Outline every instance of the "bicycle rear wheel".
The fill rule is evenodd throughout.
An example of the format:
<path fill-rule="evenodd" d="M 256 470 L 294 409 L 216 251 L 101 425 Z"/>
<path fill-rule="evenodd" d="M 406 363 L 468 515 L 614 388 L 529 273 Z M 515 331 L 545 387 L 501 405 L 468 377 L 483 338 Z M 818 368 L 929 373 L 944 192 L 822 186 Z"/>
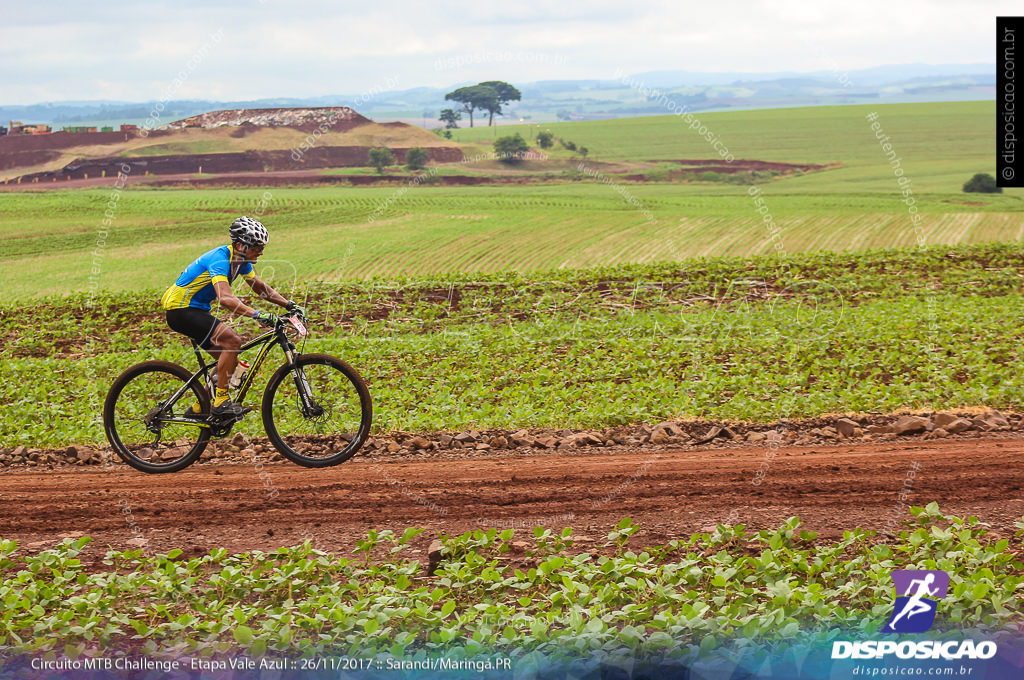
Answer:
<path fill-rule="evenodd" d="M 104 426 L 108 440 L 113 448 L 126 463 L 138 470 L 149 473 L 176 472 L 193 463 L 206 448 L 211 432 L 205 421 L 210 410 L 209 395 L 204 387 L 196 381 L 174 402 L 167 402 L 193 375 L 184 367 L 165 361 L 148 361 L 130 367 L 115 380 L 106 398 L 104 406 Z M 202 415 L 195 414 L 191 407 L 198 402 Z"/>
<path fill-rule="evenodd" d="M 316 468 L 338 464 L 352 458 L 366 440 L 372 422 L 372 401 L 365 383 L 353 368 L 338 358 L 323 354 L 307 354 L 297 359 L 295 372 L 288 364 L 282 365 L 270 379 L 263 397 L 262 412 L 264 427 L 271 442 L 283 455 L 299 465 Z M 300 380 L 308 382 L 311 399 L 307 405 L 300 396 Z"/>

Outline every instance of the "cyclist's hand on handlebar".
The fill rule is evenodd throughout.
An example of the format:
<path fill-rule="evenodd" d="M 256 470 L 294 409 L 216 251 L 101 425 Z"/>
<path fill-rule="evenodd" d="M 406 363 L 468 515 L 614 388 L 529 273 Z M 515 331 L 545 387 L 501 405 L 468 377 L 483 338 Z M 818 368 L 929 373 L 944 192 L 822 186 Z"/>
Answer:
<path fill-rule="evenodd" d="M 267 327 L 275 327 L 279 320 L 277 316 L 271 313 L 267 312 L 256 311 L 252 317 L 260 324 Z"/>
<path fill-rule="evenodd" d="M 305 319 L 307 314 L 305 308 L 293 301 L 289 301 L 286 307 L 287 311 L 295 314 L 301 319 Z"/>

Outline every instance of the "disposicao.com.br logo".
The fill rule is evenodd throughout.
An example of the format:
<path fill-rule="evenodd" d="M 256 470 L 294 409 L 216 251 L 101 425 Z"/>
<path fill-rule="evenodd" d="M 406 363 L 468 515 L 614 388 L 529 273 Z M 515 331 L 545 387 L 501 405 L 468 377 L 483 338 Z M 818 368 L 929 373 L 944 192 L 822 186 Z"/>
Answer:
<path fill-rule="evenodd" d="M 880 633 L 923 633 L 930 629 L 935 619 L 938 601 L 946 597 L 950 577 L 942 570 L 898 570 L 891 574 L 895 586 L 896 596 L 892 615 Z M 881 659 L 892 653 L 899 659 L 990 659 L 997 653 L 997 644 L 991 641 L 975 642 L 971 640 L 934 641 L 930 640 L 897 642 L 892 640 L 878 641 L 833 641 L 832 659 Z"/>
<path fill-rule="evenodd" d="M 949 575 L 940 570 L 898 570 L 891 574 L 895 584 L 896 598 L 893 614 L 882 632 L 909 633 L 921 633 L 926 631 L 933 625 L 939 599 L 944 599 L 947 593 L 949 582 Z"/>

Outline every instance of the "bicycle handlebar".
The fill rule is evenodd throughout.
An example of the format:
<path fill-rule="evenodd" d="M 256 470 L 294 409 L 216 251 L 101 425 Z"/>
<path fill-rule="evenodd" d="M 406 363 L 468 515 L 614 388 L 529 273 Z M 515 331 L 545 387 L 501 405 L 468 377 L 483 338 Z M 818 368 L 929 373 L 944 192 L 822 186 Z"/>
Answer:
<path fill-rule="evenodd" d="M 297 312 L 289 312 L 277 318 L 278 320 L 274 330 L 285 332 L 291 326 L 300 336 L 304 336 L 308 335 L 308 330 L 306 326 L 307 320 L 304 314 Z"/>

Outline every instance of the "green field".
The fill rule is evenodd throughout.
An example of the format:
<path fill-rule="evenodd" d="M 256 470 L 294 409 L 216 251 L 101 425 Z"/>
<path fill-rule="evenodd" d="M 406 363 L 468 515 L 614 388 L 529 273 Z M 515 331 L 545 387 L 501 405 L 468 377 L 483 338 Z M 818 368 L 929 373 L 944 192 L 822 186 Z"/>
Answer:
<path fill-rule="evenodd" d="M 224 242 L 225 226 L 238 214 L 261 215 L 274 236 L 258 269 L 272 283 L 308 300 L 328 329 L 321 348 L 350 358 L 367 373 L 381 398 L 376 427 L 383 430 L 546 425 L 586 426 L 679 416 L 769 419 L 781 412 L 810 416 L 824 412 L 975 404 L 1014 407 L 1022 391 L 1013 379 L 995 379 L 1018 355 L 1010 332 L 1020 300 L 1018 248 L 953 249 L 963 281 L 924 282 L 914 267 L 946 266 L 943 246 L 1021 242 L 1024 230 L 1021 194 L 966 195 L 949 186 L 915 195 L 921 228 L 915 229 L 891 171 L 862 116 L 869 106 L 715 114 L 725 133 L 750 142 L 750 156 L 778 160 L 845 164 L 838 170 L 778 178 L 761 184 L 762 212 L 745 186 L 719 183 L 607 184 L 581 180 L 518 186 L 228 189 L 202 190 L 111 189 L 0 194 L 0 285 L 9 301 L 1 313 L 19 328 L 26 302 L 46 315 L 32 314 L 34 333 L 7 334 L 5 373 L 17 384 L 61 410 L 44 428 L 21 391 L 4 396 L 6 440 L 51 444 L 102 440 L 80 391 L 97 392 L 130 360 L 176 354 L 181 344 L 165 332 L 155 304 L 160 293 L 197 254 Z M 513 269 L 515 285 L 560 299 L 573 294 L 563 281 L 595 281 L 604 267 L 670 262 L 668 278 L 691 289 L 702 271 L 718 271 L 712 298 L 739 280 L 783 279 L 765 298 L 816 277 L 860 302 L 855 309 L 823 305 L 821 318 L 842 318 L 829 346 L 796 331 L 804 293 L 723 317 L 719 308 L 691 309 L 683 301 L 647 306 L 628 317 L 598 298 L 584 297 L 600 314 L 577 305 L 555 318 L 542 303 L 524 310 L 496 310 L 431 326 L 439 310 L 409 309 L 405 325 L 371 323 L 372 313 L 336 323 L 331 315 L 397 286 L 443 288 L 449 280 L 470 291 L 477 280 L 489 288 Z M 923 165 L 914 174 L 938 187 L 946 163 L 972 164 L 987 155 L 991 106 L 982 103 L 878 107 L 887 132 Z M 557 132 L 623 159 L 628 158 L 708 156 L 679 127 L 678 117 L 568 124 Z M 970 378 L 901 351 L 908 337 L 922 342 L 920 291 L 928 288 L 942 301 L 940 350 L 967 363 Z M 830 258 L 800 254 L 921 247 L 936 249 L 840 258 L 859 274 L 823 268 Z M 991 257 L 1001 260 L 999 294 L 977 303 L 974 289 Z M 61 374 L 65 358 L 83 333 L 110 343 L 112 357 L 97 357 L 99 342 L 76 354 L 85 363 Z M 640 267 L 609 274 L 642 285 L 662 269 Z M 918 286 L 865 296 L 894 273 Z M 100 322 L 65 316 L 91 303 L 103 312 Z M 724 319 L 748 336 L 702 332 Z M 843 171 L 861 173 L 866 182 L 828 180 Z M 707 257 L 764 255 L 754 264 Z M 808 342 L 824 354 L 804 365 Z M 33 381 L 29 376 L 53 373 L 57 382 Z M 509 366 L 516 366 L 517 382 L 502 377 Z M 103 380 L 82 382 L 80 369 Z M 483 139 L 491 130 L 460 131 Z M 66 304 L 41 300 L 71 294 Z M 997 353 L 976 353 L 984 346 L 1002 347 Z M 436 379 L 451 389 L 438 393 Z"/>
<path fill-rule="evenodd" d="M 738 159 L 820 164 L 843 163 L 844 168 L 780 181 L 776 190 L 786 193 L 827 193 L 892 192 L 896 182 L 866 117 L 873 110 L 918 192 L 958 192 L 969 177 L 977 172 L 995 173 L 995 105 L 991 102 L 944 102 L 940 103 L 817 107 L 698 114 L 696 118 Z M 540 130 L 551 130 L 556 136 L 588 148 L 592 159 L 604 161 L 720 158 L 704 136 L 689 128 L 691 122 L 676 115 L 627 119 L 475 128 L 456 130 L 453 141 L 468 143 L 488 143 L 496 137 L 517 133 L 532 141 Z"/>
<path fill-rule="evenodd" d="M 826 413 L 950 409 L 977 406 L 1019 410 L 1024 381 L 1014 368 L 1024 362 L 1018 336 L 1024 251 L 1018 245 L 880 252 L 836 257 L 805 255 L 747 260 L 695 260 L 679 264 L 551 272 L 539 276 L 433 277 L 394 282 L 300 285 L 285 292 L 309 305 L 314 334 L 305 351 L 334 353 L 352 363 L 367 380 L 374 397 L 374 429 L 378 432 L 537 427 L 586 428 L 693 418 L 773 422 L 781 417 L 812 417 Z M 12 301 L 0 307 L 5 382 L 0 389 L 0 440 L 11 446 L 101 444 L 105 439 L 97 414 L 112 379 L 132 363 L 155 358 L 194 365 L 183 339 L 170 331 L 154 303 L 158 289 L 138 292 L 37 301 L 27 309 Z M 257 379 L 256 396 L 281 357 L 276 355 Z M 235 320 L 234 324 L 246 337 L 257 332 L 252 320 Z M 258 420 L 242 429 L 258 436 Z"/>
<path fill-rule="evenodd" d="M 781 252 L 861 250 L 916 245 L 918 239 L 909 217 L 892 196 L 871 193 L 827 196 L 762 194 L 779 229 L 776 244 L 743 186 L 717 196 L 686 194 L 673 185 L 632 185 L 625 188 L 640 204 L 632 205 L 610 186 L 579 183 L 537 186 L 451 188 L 271 189 L 264 219 L 273 238 L 259 267 L 267 278 L 329 281 L 461 272 L 538 271 L 565 268 L 681 260 L 699 256 L 743 256 Z M 91 190 L 42 194 L 0 194 L 0 230 L 5 246 L 0 258 L 0 287 L 7 296 L 20 298 L 88 290 L 92 280 L 100 290 L 129 290 L 169 285 L 194 257 L 225 242 L 226 225 L 237 215 L 259 213 L 263 190 L 122 191 L 110 229 L 101 227 L 110 191 Z M 979 206 L 967 206 L 958 194 L 934 194 L 920 200 L 925 244 L 1019 242 L 1024 232 L 1024 216 L 1019 198 L 1003 195 L 971 197 Z"/>
<path fill-rule="evenodd" d="M 738 157 L 813 163 L 842 163 L 839 168 L 767 180 L 760 186 L 763 204 L 755 204 L 746 186 L 723 183 L 635 183 L 595 178 L 596 158 L 613 161 L 713 157 L 707 142 L 675 116 L 562 124 L 552 130 L 592 149 L 586 172 L 563 171 L 564 182 L 508 186 L 441 187 L 418 184 L 365 188 L 344 187 L 192 190 L 127 189 L 118 193 L 109 229 L 101 226 L 113 189 L 0 194 L 0 234 L 5 246 L 0 258 L 0 289 L 17 298 L 85 290 L 127 290 L 168 285 L 193 257 L 224 241 L 225 226 L 238 214 L 260 214 L 275 236 L 262 266 L 280 278 L 330 281 L 459 272 L 542 271 L 551 269 L 681 260 L 701 256 L 857 250 L 930 244 L 1019 242 L 1024 234 L 1024 193 L 1016 189 L 997 195 L 963 194 L 959 187 L 976 171 L 994 171 L 992 104 L 973 102 L 869 107 L 832 107 L 709 114 L 702 117 Z M 875 107 L 912 183 L 915 207 L 923 216 L 918 234 L 890 167 L 863 115 Z M 485 142 L 495 129 L 459 130 L 460 142 Z M 559 151 L 557 163 L 564 167 L 568 152 Z"/>

